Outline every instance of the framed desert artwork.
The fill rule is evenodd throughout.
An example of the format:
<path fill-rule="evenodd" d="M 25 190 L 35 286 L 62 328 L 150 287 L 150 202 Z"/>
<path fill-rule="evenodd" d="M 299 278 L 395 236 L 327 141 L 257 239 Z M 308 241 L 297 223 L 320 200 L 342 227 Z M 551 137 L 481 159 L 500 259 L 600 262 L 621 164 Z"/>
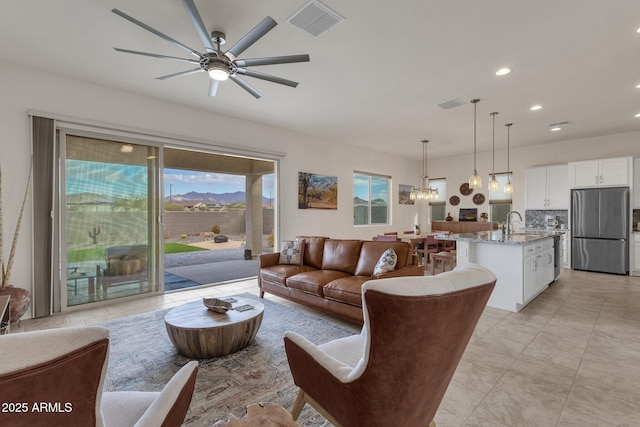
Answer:
<path fill-rule="evenodd" d="M 399 204 L 413 205 L 414 201 L 410 199 L 410 194 L 414 187 L 410 185 L 407 185 L 399 184 L 399 192 L 398 196 Z"/>
<path fill-rule="evenodd" d="M 298 181 L 298 205 L 299 209 L 324 209 L 337 210 L 337 205 L 338 185 L 336 176 L 327 176 L 304 172 L 299 172 Z"/>

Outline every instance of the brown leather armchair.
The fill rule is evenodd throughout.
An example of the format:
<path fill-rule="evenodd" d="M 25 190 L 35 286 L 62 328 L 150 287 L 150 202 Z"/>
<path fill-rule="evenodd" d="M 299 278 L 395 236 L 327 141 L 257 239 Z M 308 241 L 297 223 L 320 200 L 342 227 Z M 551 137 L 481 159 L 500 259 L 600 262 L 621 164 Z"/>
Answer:
<path fill-rule="evenodd" d="M 10 405 L 0 415 L 0 424 L 8 426 L 79 426 L 116 427 L 130 426 L 143 427 L 180 427 L 188 410 L 196 380 L 197 362 L 189 362 L 178 371 L 160 392 L 117 391 L 113 392 L 103 392 L 109 349 L 109 332 L 107 328 L 90 326 L 19 333 L 0 336 L 0 350 L 3 362 L 0 366 L 0 402 Z"/>
<path fill-rule="evenodd" d="M 292 414 L 296 420 L 305 404 L 309 403 L 335 426 L 351 427 L 400 426 L 405 427 L 435 425 L 433 419 L 497 279 L 492 272 L 478 265 L 468 264 L 458 267 L 453 271 L 434 276 L 391 278 L 369 281 L 362 288 L 364 324 L 361 334 L 335 340 L 318 346 L 292 331 L 285 334 L 285 347 L 294 382 L 300 389 Z"/>

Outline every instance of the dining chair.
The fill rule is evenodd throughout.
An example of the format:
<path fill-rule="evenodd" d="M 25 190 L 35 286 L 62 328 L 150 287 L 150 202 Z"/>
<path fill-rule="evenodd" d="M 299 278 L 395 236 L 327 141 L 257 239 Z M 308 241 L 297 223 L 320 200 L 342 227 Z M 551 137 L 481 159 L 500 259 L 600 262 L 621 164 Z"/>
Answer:
<path fill-rule="evenodd" d="M 397 241 L 401 240 L 396 236 L 398 235 L 378 235 L 374 237 L 373 240 L 378 241 Z"/>
<path fill-rule="evenodd" d="M 426 266 L 428 261 L 425 257 L 425 238 L 411 238 L 410 243 L 413 248 L 415 255 L 416 253 L 421 260 L 422 258 L 422 262 L 426 270 Z"/>
<path fill-rule="evenodd" d="M 431 260 L 430 255 L 434 253 L 439 253 L 438 240 L 436 240 L 434 235 L 428 235 L 426 241 L 425 255 L 427 259 L 426 261 L 430 264 Z M 426 262 L 425 265 L 426 267 Z"/>

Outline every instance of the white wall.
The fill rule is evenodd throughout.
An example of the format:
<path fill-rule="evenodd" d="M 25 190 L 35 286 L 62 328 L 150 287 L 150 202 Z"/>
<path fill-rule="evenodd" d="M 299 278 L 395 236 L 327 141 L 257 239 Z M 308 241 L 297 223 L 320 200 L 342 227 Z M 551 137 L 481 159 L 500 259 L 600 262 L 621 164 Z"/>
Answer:
<path fill-rule="evenodd" d="M 281 129 L 244 121 L 159 100 L 14 65 L 0 62 L 0 112 L 2 135 L 0 139 L 0 164 L 2 168 L 2 197 L 4 220 L 4 254 L 8 257 L 10 243 L 17 218 L 30 158 L 30 132 L 27 111 L 33 110 L 111 124 L 115 127 L 133 127 L 163 134 L 182 135 L 189 138 L 211 140 L 211 134 L 219 139 L 211 142 L 220 145 L 249 147 L 287 153 L 281 162 L 279 193 L 281 219 L 280 239 L 289 239 L 301 234 L 366 239 L 384 231 L 412 229 L 416 219 L 417 206 L 397 205 L 398 184 L 419 184 L 420 162 L 319 139 Z M 352 176 L 354 169 L 393 177 L 392 226 L 353 227 Z M 298 210 L 297 205 L 297 180 L 299 171 L 338 176 L 338 209 L 333 211 L 315 210 Z M 31 207 L 30 202 L 26 209 L 11 280 L 13 285 L 31 290 L 31 256 L 32 244 L 38 244 L 40 236 L 32 236 Z"/>

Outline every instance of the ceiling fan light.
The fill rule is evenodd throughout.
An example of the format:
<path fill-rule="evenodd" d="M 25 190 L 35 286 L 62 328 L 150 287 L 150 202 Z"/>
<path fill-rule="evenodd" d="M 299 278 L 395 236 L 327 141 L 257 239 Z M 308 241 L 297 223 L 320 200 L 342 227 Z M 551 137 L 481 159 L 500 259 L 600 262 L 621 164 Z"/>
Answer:
<path fill-rule="evenodd" d="M 211 79 L 219 81 L 224 81 L 228 79 L 229 77 L 229 72 L 225 69 L 220 68 L 210 67 L 208 71 L 208 73 Z"/>

